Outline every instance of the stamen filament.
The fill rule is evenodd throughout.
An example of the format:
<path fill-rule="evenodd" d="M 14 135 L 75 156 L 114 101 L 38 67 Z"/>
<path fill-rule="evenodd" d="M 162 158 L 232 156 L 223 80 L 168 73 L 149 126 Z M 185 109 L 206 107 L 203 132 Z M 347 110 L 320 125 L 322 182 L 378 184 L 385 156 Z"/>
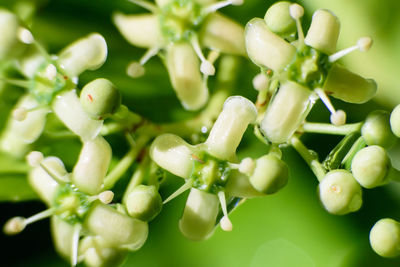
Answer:
<path fill-rule="evenodd" d="M 229 0 L 224 0 L 226 1 L 222 1 L 215 3 L 211 4 L 205 7 L 202 11 L 203 14 L 206 15 L 215 12 L 220 9 L 232 4 L 233 1 Z"/>
<path fill-rule="evenodd" d="M 11 85 L 14 85 L 22 88 L 29 89 L 31 85 L 31 83 L 30 82 L 25 80 L 11 79 L 0 77 L 0 81 L 2 81 Z"/>
<path fill-rule="evenodd" d="M 191 180 L 187 180 L 184 184 L 168 197 L 167 199 L 163 201 L 163 204 L 165 204 L 172 200 L 173 199 L 177 197 L 181 194 L 185 192 L 186 190 L 190 189 L 193 183 L 193 181 Z"/>
<path fill-rule="evenodd" d="M 215 69 L 211 62 L 206 59 L 203 54 L 201 50 L 201 49 L 197 35 L 193 35 L 193 36 L 190 41 L 191 41 L 191 44 L 197 55 L 201 61 L 200 71 L 204 74 L 210 76 L 214 75 L 215 73 Z"/>
<path fill-rule="evenodd" d="M 52 178 L 58 183 L 63 183 L 68 182 L 68 178 L 64 176 L 61 176 L 54 172 L 50 169 L 42 162 L 39 163 L 40 167 Z"/>
<path fill-rule="evenodd" d="M 330 112 L 332 114 L 336 113 L 336 111 L 331 102 L 329 98 L 322 89 L 318 88 L 314 90 L 317 94 L 319 97 L 323 102 Z"/>
<path fill-rule="evenodd" d="M 225 195 L 224 191 L 219 191 L 218 193 L 218 197 L 220 202 L 221 208 L 224 215 L 221 220 L 220 223 L 222 230 L 227 231 L 232 231 L 233 227 L 233 226 L 228 216 L 227 207 L 226 202 Z"/>
<path fill-rule="evenodd" d="M 304 44 L 304 33 L 302 27 L 300 18 L 304 15 L 304 8 L 298 4 L 293 4 L 289 7 L 289 11 L 292 18 L 296 21 L 296 25 L 298 34 L 298 39 L 300 43 L 300 44 Z"/>
<path fill-rule="evenodd" d="M 333 63 L 334 62 L 345 56 L 350 53 L 358 49 L 359 47 L 356 45 L 349 47 L 345 49 L 339 51 L 329 56 L 329 62 Z"/>
<path fill-rule="evenodd" d="M 34 215 L 30 217 L 29 217 L 24 220 L 25 226 L 38 221 L 49 217 L 53 215 L 55 215 L 54 214 L 56 210 L 55 208 L 50 208 L 46 210 L 45 210 Z"/>

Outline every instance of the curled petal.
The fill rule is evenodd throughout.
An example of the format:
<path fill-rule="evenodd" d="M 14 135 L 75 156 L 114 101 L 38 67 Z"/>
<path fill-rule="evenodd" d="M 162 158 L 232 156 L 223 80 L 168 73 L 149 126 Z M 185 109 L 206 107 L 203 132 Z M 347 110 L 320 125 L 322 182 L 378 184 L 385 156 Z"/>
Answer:
<path fill-rule="evenodd" d="M 57 216 L 52 216 L 51 219 L 51 229 L 53 240 L 54 245 L 56 250 L 64 259 L 68 260 L 71 258 L 72 250 L 72 237 L 74 230 L 74 226 L 64 221 Z"/>
<path fill-rule="evenodd" d="M 246 55 L 245 47 L 244 34 L 244 30 L 242 26 L 230 19 L 222 15 L 217 13 L 213 13 L 208 16 L 207 19 L 202 27 L 200 35 L 202 44 L 207 47 L 221 51 L 221 52 L 238 55 Z"/>
<path fill-rule="evenodd" d="M 120 13 L 115 13 L 113 16 L 113 20 L 119 31 L 124 36 L 127 41 L 136 46 L 141 47 L 148 48 L 157 46 L 161 46 L 162 38 L 158 18 L 156 15 L 149 14 L 131 15 L 127 15 Z"/>
<path fill-rule="evenodd" d="M 5 9 L 0 9 L 0 37 L 1 35 L 0 44 L 0 59 L 4 59 L 12 57 L 16 55 L 22 51 L 24 47 L 24 44 L 18 40 L 18 32 L 20 28 L 20 24 L 17 17 L 12 13 Z"/>
<path fill-rule="evenodd" d="M 291 62 L 296 52 L 296 48 L 274 33 L 270 30 L 268 28 L 264 20 L 259 18 L 255 18 L 247 23 L 245 30 L 245 39 L 247 52 L 251 60 L 257 65 L 270 68 L 271 69 L 277 71 L 282 69 Z"/>
<path fill-rule="evenodd" d="M 107 45 L 103 36 L 97 33 L 93 33 L 86 37 L 78 40 L 71 44 L 60 52 L 59 56 L 58 63 L 64 70 L 67 74 L 73 77 L 79 76 L 83 72 L 86 70 L 94 70 L 102 66 L 106 59 L 107 55 Z"/>
<path fill-rule="evenodd" d="M 199 60 L 192 46 L 187 43 L 183 42 L 174 44 L 168 47 L 166 60 L 170 78 L 173 87 L 178 97 L 185 109 L 192 110 L 197 110 L 204 106 L 208 99 L 208 89 L 203 81 L 201 76 Z"/>

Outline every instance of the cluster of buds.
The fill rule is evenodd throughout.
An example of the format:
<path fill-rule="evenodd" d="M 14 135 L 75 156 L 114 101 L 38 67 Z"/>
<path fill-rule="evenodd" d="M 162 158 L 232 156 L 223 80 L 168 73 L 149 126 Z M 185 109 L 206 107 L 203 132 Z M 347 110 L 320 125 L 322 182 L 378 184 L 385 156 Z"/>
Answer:
<path fill-rule="evenodd" d="M 192 146 L 178 136 L 171 134 L 165 134 L 156 138 L 151 147 L 150 154 L 153 160 L 161 167 L 176 175 L 185 179 L 184 185 L 168 198 L 164 203 L 170 200 L 186 190 L 190 189 L 190 191 L 182 217 L 179 223 L 180 231 L 188 238 L 194 240 L 203 240 L 210 236 L 219 220 L 222 229 L 226 231 L 232 230 L 232 224 L 228 217 L 229 211 L 238 205 L 241 199 L 261 196 L 277 192 L 286 185 L 288 178 L 288 167 L 280 158 L 279 152 L 272 151 L 266 155 L 254 160 L 250 158 L 245 158 L 238 163 L 236 150 L 248 125 L 255 122 L 257 117 L 257 111 L 253 103 L 241 96 L 232 96 L 226 100 L 222 110 L 213 126 L 207 139 L 204 143 Z"/>
<path fill-rule="evenodd" d="M 144 0 L 129 0 L 132 2 L 148 10 L 152 14 L 125 15 L 121 13 L 116 13 L 113 18 L 114 22 L 123 36 L 133 45 L 149 49 L 140 60 L 132 62 L 127 68 L 127 74 L 133 77 L 142 76 L 145 72 L 143 66 L 149 59 L 158 53 L 163 60 L 168 70 L 172 86 L 185 109 L 190 110 L 198 110 L 206 104 L 208 99 L 207 77 L 216 73 L 213 63 L 218 57 L 220 52 L 229 54 L 245 56 L 243 27 L 230 19 L 215 11 L 229 5 L 240 5 L 244 1 L 232 0 L 156 0 L 154 4 Z M 210 52 L 207 58 L 203 54 L 203 48 L 208 48 Z"/>

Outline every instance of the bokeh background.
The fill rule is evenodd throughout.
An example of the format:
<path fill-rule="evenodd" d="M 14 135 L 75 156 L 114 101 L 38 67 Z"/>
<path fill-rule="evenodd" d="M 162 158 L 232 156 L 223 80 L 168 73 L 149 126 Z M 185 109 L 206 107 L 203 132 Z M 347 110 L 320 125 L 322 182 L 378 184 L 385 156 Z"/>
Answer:
<path fill-rule="evenodd" d="M 316 194 L 317 180 L 299 156 L 291 148 L 285 148 L 284 159 L 290 166 L 291 176 L 288 185 L 278 194 L 262 198 L 249 200 L 230 215 L 235 228 L 230 234 L 217 229 L 209 240 L 201 242 L 192 242 L 185 239 L 178 230 L 178 221 L 182 213 L 186 195 L 180 197 L 164 206 L 162 213 L 150 224 L 149 240 L 140 251 L 130 254 L 124 266 L 174 267 L 187 266 L 233 267 L 284 266 L 400 266 L 400 259 L 385 259 L 376 255 L 369 246 L 369 230 L 378 219 L 388 216 L 400 221 L 400 186 L 393 184 L 370 190 L 364 190 L 364 205 L 358 213 L 342 216 L 334 216 L 327 213 L 320 205 Z M 100 70 L 83 73 L 80 80 L 80 85 L 98 77 L 108 78 L 120 88 L 123 94 L 123 102 L 133 110 L 154 121 L 163 122 L 193 117 L 193 113 L 183 111 L 172 90 L 164 67 L 157 57 L 148 62 L 146 76 L 135 80 L 125 76 L 125 68 L 129 61 L 139 58 L 144 51 L 128 44 L 120 35 L 111 22 L 111 12 L 139 13 L 145 11 L 124 0 L 41 0 L 31 27 L 36 38 L 46 46 L 51 53 L 56 53 L 67 44 L 80 37 L 92 32 L 100 32 L 105 38 L 109 47 L 108 60 Z M 351 106 L 335 101 L 336 106 L 347 110 L 350 122 L 362 120 L 372 110 L 379 108 L 390 110 L 400 101 L 399 69 L 400 55 L 400 2 L 393 0 L 307 0 L 298 2 L 306 8 L 305 27 L 309 24 L 313 11 L 320 8 L 330 9 L 340 18 L 341 26 L 338 48 L 344 48 L 355 43 L 359 37 L 366 35 L 373 36 L 374 45 L 368 53 L 356 52 L 344 59 L 343 63 L 353 71 L 374 79 L 378 82 L 379 92 L 373 103 Z M 21 235 L 10 237 L 0 234 L 0 266 L 69 266 L 54 251 L 51 241 L 49 222 L 45 220 L 28 227 Z M 223 8 L 222 12 L 229 15 L 244 25 L 253 17 L 263 17 L 267 8 L 275 1 L 263 0 L 247 0 L 243 6 Z M 0 225 L 10 217 L 19 215 L 28 216 L 45 208 L 40 202 L 32 201 L 21 203 L 4 202 L 1 196 L 10 192 L 4 184 L 0 189 Z M 47 154 L 59 155 L 69 167 L 73 166 L 80 144 L 75 140 L 65 140 L 56 142 L 40 139 L 39 143 Z M 234 92 L 255 100 L 256 94 L 250 83 L 257 70 L 256 66 L 242 58 L 243 71 L 239 74 Z M 305 143 L 324 157 L 340 139 L 333 137 L 307 135 L 304 139 Z M 239 149 L 241 156 L 258 156 L 265 153 L 265 148 L 248 132 Z M 178 177 L 169 176 L 161 191 L 164 197 L 176 189 L 182 182 Z M 318 103 L 310 116 L 310 120 L 328 121 L 329 113 Z M 11 185 L 25 191 L 27 198 L 34 197 L 23 181 L 23 175 L 17 175 Z M 11 94 L 1 96 L 3 100 L 0 109 L 2 125 L 10 105 L 6 100 L 13 99 Z M 0 156 L 0 178 L 7 178 L 4 170 L 11 164 L 18 164 L 11 159 Z M 391 150 L 394 165 L 400 166 L 400 149 L 398 145 Z M 109 141 L 116 147 L 115 153 L 123 153 L 123 145 L 115 138 Z M 11 9 L 17 1 L 1 0 L 0 5 Z"/>

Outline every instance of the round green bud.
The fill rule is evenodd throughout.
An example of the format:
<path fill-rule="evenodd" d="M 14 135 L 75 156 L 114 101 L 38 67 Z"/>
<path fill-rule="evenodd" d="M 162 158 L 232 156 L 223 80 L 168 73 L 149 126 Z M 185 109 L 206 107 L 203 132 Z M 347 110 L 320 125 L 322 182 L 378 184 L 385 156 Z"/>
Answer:
<path fill-rule="evenodd" d="M 346 102 L 352 103 L 356 103 L 360 104 L 368 101 L 375 95 L 377 90 L 377 86 L 376 82 L 372 79 L 367 79 L 346 69 L 335 63 L 330 70 L 323 86 L 323 90 L 331 96 Z"/>
<path fill-rule="evenodd" d="M 211 235 L 214 229 L 219 209 L 219 201 L 216 195 L 192 188 L 186 202 L 186 205 L 182 216 L 179 222 L 179 228 L 182 234 L 189 239 L 197 241 L 206 239 Z"/>
<path fill-rule="evenodd" d="M 352 161 L 351 167 L 354 177 L 360 184 L 362 186 L 366 188 L 373 188 L 387 183 L 389 179 L 387 179 L 389 170 L 391 167 L 391 163 L 389 158 L 385 149 L 379 146 L 374 145 L 362 149 L 355 155 Z"/>
<path fill-rule="evenodd" d="M 112 114 L 117 110 L 121 103 L 121 98 L 119 90 L 107 79 L 100 78 L 95 80 L 94 80 L 84 86 L 81 92 L 80 97 L 80 102 L 84 110 L 92 117 L 96 119 L 103 119 L 108 116 Z"/>
<path fill-rule="evenodd" d="M 256 190 L 266 194 L 271 194 L 275 193 L 285 186 L 287 183 L 289 175 L 289 171 L 287 165 L 283 161 L 272 155 L 266 155 L 256 160 L 256 166 L 253 173 L 250 177 L 250 182 Z"/>
<path fill-rule="evenodd" d="M 400 104 L 396 106 L 391 113 L 390 118 L 390 124 L 392 132 L 398 137 L 400 138 Z"/>
<path fill-rule="evenodd" d="M 267 11 L 265 15 L 264 19 L 269 29 L 273 32 L 283 37 L 288 36 L 296 32 L 296 23 L 294 19 L 290 16 L 289 7 L 293 4 L 286 1 L 281 1 L 272 5 Z"/>
<path fill-rule="evenodd" d="M 84 225 L 91 233 L 102 237 L 109 247 L 121 249 L 125 249 L 133 251 L 137 250 L 142 247 L 147 239 L 148 233 L 148 223 L 140 220 L 132 218 L 127 215 L 121 213 L 109 206 L 99 203 L 91 208 L 85 220 Z"/>
<path fill-rule="evenodd" d="M 128 213 L 131 217 L 139 219 L 143 221 L 150 221 L 154 219 L 160 212 L 162 208 L 162 199 L 157 189 L 154 185 L 149 186 L 145 185 L 139 185 L 132 190 L 129 194 L 127 198 L 125 203 Z"/>
<path fill-rule="evenodd" d="M 91 267 L 95 267 L 120 266 L 124 260 L 126 256 L 127 252 L 109 246 L 103 238 L 99 236 L 89 236 L 84 238 L 80 241 L 79 248 L 79 254 L 84 256 L 84 262 L 87 266 Z"/>
<path fill-rule="evenodd" d="M 390 114 L 385 111 L 379 110 L 371 113 L 367 116 L 366 120 L 363 125 L 361 131 L 362 136 L 368 145 L 377 145 L 381 146 L 385 148 L 389 148 L 395 144 L 396 138 L 392 132 L 390 126 Z"/>
<path fill-rule="evenodd" d="M 349 171 L 345 170 L 333 170 L 326 174 L 326 175 L 319 185 L 319 196 L 320 200 L 324 207 L 329 213 L 337 215 L 343 215 L 352 212 L 357 211 L 361 207 L 362 203 L 362 191 L 360 186 Z"/>
<path fill-rule="evenodd" d="M 383 257 L 395 257 L 400 255 L 400 223 L 392 219 L 388 218 L 380 219 L 372 228 L 369 237 L 371 246 L 376 253 Z"/>

